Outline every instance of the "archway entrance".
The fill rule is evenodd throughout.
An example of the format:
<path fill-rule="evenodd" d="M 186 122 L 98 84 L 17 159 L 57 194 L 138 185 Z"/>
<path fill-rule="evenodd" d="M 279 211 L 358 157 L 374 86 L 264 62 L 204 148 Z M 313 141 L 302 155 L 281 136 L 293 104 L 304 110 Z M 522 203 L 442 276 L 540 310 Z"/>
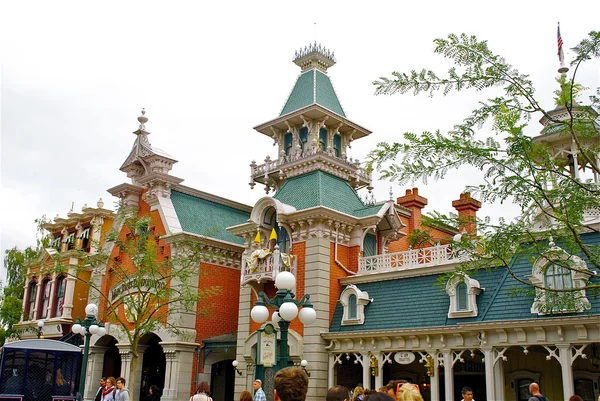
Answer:
<path fill-rule="evenodd" d="M 106 336 L 100 340 L 95 344 L 98 345 L 106 346 L 109 348 L 105 351 L 104 355 L 102 373 L 102 377 L 119 377 L 121 374 L 121 357 L 118 349 L 116 345 L 117 341 L 114 337 Z"/>
<path fill-rule="evenodd" d="M 141 382 L 139 394 L 141 401 L 148 393 L 150 386 L 155 385 L 159 387 L 161 391 L 164 389 L 166 360 L 162 346 L 158 343 L 162 341 L 156 334 L 148 334 L 141 339 L 140 344 L 146 345 L 148 347 L 144 353 L 141 369 Z"/>
<path fill-rule="evenodd" d="M 210 387 L 213 400 L 218 401 L 233 401 L 234 397 L 234 388 L 231 384 L 235 379 L 235 372 L 232 365 L 232 359 L 227 359 L 229 360 L 220 361 L 211 365 L 211 382 Z"/>

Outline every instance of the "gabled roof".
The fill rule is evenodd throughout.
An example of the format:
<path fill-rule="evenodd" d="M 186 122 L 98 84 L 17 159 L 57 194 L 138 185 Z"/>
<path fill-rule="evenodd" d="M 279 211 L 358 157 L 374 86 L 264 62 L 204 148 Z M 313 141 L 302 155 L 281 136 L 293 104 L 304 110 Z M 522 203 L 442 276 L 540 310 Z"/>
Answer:
<path fill-rule="evenodd" d="M 317 104 L 343 117 L 346 117 L 343 109 L 336 94 L 330 79 L 327 74 L 315 68 L 304 72 L 298 77 L 297 81 L 282 110 L 280 116 L 288 114 L 313 104 Z"/>
<path fill-rule="evenodd" d="M 381 204 L 372 206 L 365 206 L 362 201 L 352 187 L 344 180 L 319 170 L 310 173 L 295 177 L 289 178 L 273 197 L 285 204 L 295 207 L 297 211 L 315 207 L 322 206 L 356 217 L 365 217 L 377 214 L 385 204 Z"/>
<path fill-rule="evenodd" d="M 235 236 L 227 231 L 226 228 L 246 222 L 250 216 L 250 212 L 246 210 L 242 210 L 234 207 L 225 205 L 200 197 L 181 192 L 175 190 L 171 190 L 171 199 L 177 216 L 184 232 L 192 233 L 236 244 L 243 245 L 243 238 Z"/>
<path fill-rule="evenodd" d="M 593 309 L 580 313 L 562 314 L 553 316 L 532 314 L 531 309 L 534 296 L 512 295 L 511 290 L 517 287 L 528 291 L 528 287 L 511 279 L 507 268 L 494 268 L 487 270 L 481 270 L 470 277 L 478 280 L 483 291 L 476 297 L 479 313 L 477 317 L 463 318 L 447 318 L 450 299 L 444 289 L 434 285 L 439 276 L 438 274 L 356 284 L 359 289 L 367 292 L 374 301 L 365 307 L 365 321 L 363 325 L 341 326 L 343 306 L 338 302 L 331 323 L 330 332 L 354 332 L 386 330 L 419 329 L 433 327 L 455 326 L 456 324 L 514 320 L 526 320 L 556 318 L 577 315 L 600 315 L 600 300 L 589 297 Z M 512 262 L 512 268 L 519 277 L 531 274 L 532 268 L 528 257 L 515 257 Z M 600 245 L 600 233 L 582 235 L 586 243 Z M 401 314 L 389 314 L 393 310 L 397 310 L 401 304 Z M 590 278 L 593 282 L 600 283 L 600 279 L 597 275 Z"/>

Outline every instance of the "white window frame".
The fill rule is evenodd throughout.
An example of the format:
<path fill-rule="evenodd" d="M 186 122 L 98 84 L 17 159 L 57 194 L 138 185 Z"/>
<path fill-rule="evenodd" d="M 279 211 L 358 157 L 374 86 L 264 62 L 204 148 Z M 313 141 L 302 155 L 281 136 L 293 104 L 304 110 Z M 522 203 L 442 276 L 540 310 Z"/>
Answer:
<path fill-rule="evenodd" d="M 344 289 L 340 295 L 340 303 L 342 304 L 343 308 L 342 326 L 349 325 L 360 325 L 364 324 L 365 316 L 364 309 L 366 305 L 373 301 L 373 300 L 369 298 L 368 293 L 359 289 L 355 285 L 351 284 Z M 351 295 L 355 295 L 357 304 L 356 307 L 356 318 L 349 318 L 349 298 Z"/>
<path fill-rule="evenodd" d="M 474 317 L 478 316 L 477 297 L 484 289 L 482 288 L 477 280 L 470 278 L 466 273 L 458 273 L 447 282 L 446 287 L 446 291 L 450 298 L 450 302 L 448 314 L 448 318 L 455 318 Z M 464 310 L 458 310 L 458 302 L 456 288 L 461 283 L 465 284 L 467 288 L 467 308 Z"/>
<path fill-rule="evenodd" d="M 550 260 L 547 256 L 542 256 L 534 262 L 532 269 L 532 274 L 527 277 L 536 288 L 536 295 L 531 308 L 531 314 L 544 315 L 551 313 L 542 311 L 540 306 L 545 304 L 546 298 L 546 291 L 540 288 L 546 286 L 545 273 L 548 266 L 557 260 L 571 260 L 574 268 L 570 269 L 573 286 L 574 289 L 582 287 L 578 291 L 580 296 L 574 308 L 569 308 L 561 310 L 552 310 L 551 314 L 562 313 L 582 312 L 592 307 L 583 288 L 586 282 L 594 273 L 588 269 L 587 265 L 583 259 L 577 256 L 569 254 L 557 246 L 552 246 L 546 254 L 551 256 Z"/>

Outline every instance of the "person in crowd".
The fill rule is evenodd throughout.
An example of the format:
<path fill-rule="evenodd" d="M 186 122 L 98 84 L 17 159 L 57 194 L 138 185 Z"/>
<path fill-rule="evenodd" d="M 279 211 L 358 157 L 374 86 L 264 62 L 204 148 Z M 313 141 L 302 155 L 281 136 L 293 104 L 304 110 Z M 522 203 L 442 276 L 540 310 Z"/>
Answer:
<path fill-rule="evenodd" d="M 378 391 L 378 392 L 387 393 L 388 389 L 387 390 L 387 386 L 383 386 L 379 388 Z"/>
<path fill-rule="evenodd" d="M 548 401 L 546 397 L 541 394 L 539 384 L 532 382 L 529 386 L 529 392 L 533 396 L 529 398 L 529 401 Z"/>
<path fill-rule="evenodd" d="M 102 397 L 101 401 L 114 401 L 116 400 L 115 396 L 116 386 L 116 380 L 115 378 L 111 376 L 106 379 L 105 386 L 102 393 Z"/>
<path fill-rule="evenodd" d="M 584 401 L 580 396 L 576 395 L 572 395 L 569 399 L 568 401 Z M 600 397 L 599 398 L 600 400 Z"/>
<path fill-rule="evenodd" d="M 102 392 L 105 387 L 106 381 L 106 377 L 102 377 L 100 380 L 100 385 L 97 391 L 95 396 L 94 401 L 101 401 L 102 399 Z"/>
<path fill-rule="evenodd" d="M 254 401 L 266 401 L 266 396 L 263 389 L 262 388 L 262 382 L 260 379 L 256 379 L 253 383 L 253 387 L 255 392 L 254 395 Z"/>
<path fill-rule="evenodd" d="M 350 401 L 350 394 L 347 388 L 343 386 L 339 385 L 336 385 L 336 386 L 329 388 L 326 397 L 326 401 Z"/>
<path fill-rule="evenodd" d="M 240 401 L 253 401 L 253 399 L 252 395 L 249 391 L 245 390 L 240 394 Z"/>
<path fill-rule="evenodd" d="M 204 381 L 198 385 L 198 386 L 196 390 L 196 394 L 191 397 L 189 401 L 212 401 L 212 398 L 210 396 L 210 388 L 208 382 Z"/>
<path fill-rule="evenodd" d="M 421 395 L 417 385 L 410 383 L 404 383 L 398 390 L 396 399 L 399 401 L 424 401 Z"/>
<path fill-rule="evenodd" d="M 364 389 L 360 386 L 357 385 L 354 389 L 352 393 L 353 395 L 352 401 L 363 401 L 364 399 Z"/>
<path fill-rule="evenodd" d="M 274 401 L 305 401 L 308 388 L 308 376 L 304 370 L 296 367 L 288 367 L 278 371 L 274 378 Z"/>
<path fill-rule="evenodd" d="M 116 381 L 117 390 L 115 401 L 128 401 L 130 400 L 129 393 L 128 389 L 125 387 L 126 381 L 123 377 L 119 377 Z"/>
<path fill-rule="evenodd" d="M 395 401 L 395 399 L 387 394 L 386 392 L 371 392 L 365 397 L 365 401 Z"/>
<path fill-rule="evenodd" d="M 145 396 L 144 401 L 160 401 L 160 397 L 161 393 L 159 387 L 155 385 L 151 385 L 149 389 L 149 393 Z"/>
<path fill-rule="evenodd" d="M 461 391 L 462 397 L 463 397 L 462 401 L 474 401 L 473 396 L 473 391 L 470 387 L 466 386 L 464 386 Z"/>

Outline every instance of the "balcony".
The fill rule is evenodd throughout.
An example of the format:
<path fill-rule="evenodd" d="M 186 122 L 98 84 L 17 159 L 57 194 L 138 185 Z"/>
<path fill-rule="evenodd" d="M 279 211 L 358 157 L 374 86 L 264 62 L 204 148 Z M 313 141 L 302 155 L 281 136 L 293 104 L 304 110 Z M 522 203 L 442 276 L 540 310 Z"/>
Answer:
<path fill-rule="evenodd" d="M 277 274 L 281 271 L 289 271 L 296 276 L 297 268 L 297 260 L 293 255 L 280 252 L 277 245 L 272 252 L 267 249 L 258 249 L 253 251 L 248 255 L 245 251 L 242 260 L 242 266 L 241 283 L 242 285 L 254 282 L 259 283 L 266 281 L 274 281 Z"/>
<path fill-rule="evenodd" d="M 283 183 L 285 179 L 317 170 L 321 170 L 346 180 L 356 189 L 367 187 L 371 187 L 371 173 L 360 166 L 360 161 L 335 156 L 334 149 L 330 148 L 324 151 L 316 149 L 312 149 L 304 151 L 298 149 L 294 155 L 288 155 L 282 154 L 276 161 L 267 156 L 264 164 L 257 165 L 255 161 L 250 164 L 251 170 L 251 179 L 250 186 L 253 188 L 256 182 L 266 185 L 271 185 L 277 188 Z"/>
<path fill-rule="evenodd" d="M 360 257 L 357 275 L 361 275 L 395 271 L 400 271 L 447 264 L 459 263 L 466 260 L 466 256 L 457 255 L 452 249 L 450 245 L 438 245 L 431 247 L 386 254 L 364 257 Z"/>

